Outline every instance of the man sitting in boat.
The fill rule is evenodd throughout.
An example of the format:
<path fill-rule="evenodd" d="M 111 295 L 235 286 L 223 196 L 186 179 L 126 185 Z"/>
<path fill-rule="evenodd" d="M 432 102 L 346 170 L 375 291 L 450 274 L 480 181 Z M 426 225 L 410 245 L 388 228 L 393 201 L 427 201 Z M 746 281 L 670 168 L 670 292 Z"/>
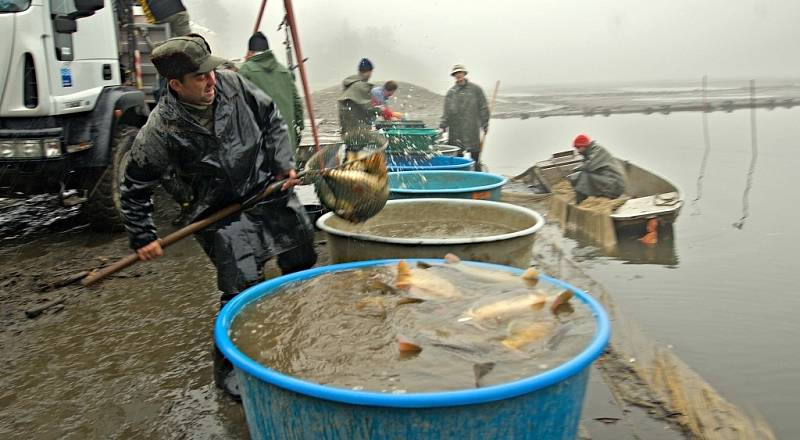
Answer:
<path fill-rule="evenodd" d="M 618 161 L 603 147 L 584 134 L 580 134 L 574 139 L 573 146 L 584 158 L 584 162 L 576 168 L 575 172 L 567 176 L 568 179 L 576 193 L 576 205 L 590 196 L 600 196 L 615 199 L 620 197 L 625 191 L 625 183 L 624 172 Z"/>

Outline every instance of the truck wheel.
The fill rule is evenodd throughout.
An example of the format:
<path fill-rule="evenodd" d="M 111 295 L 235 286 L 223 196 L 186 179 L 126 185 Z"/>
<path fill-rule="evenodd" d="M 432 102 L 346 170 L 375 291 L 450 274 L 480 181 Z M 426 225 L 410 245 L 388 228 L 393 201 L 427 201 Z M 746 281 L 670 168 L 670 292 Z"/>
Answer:
<path fill-rule="evenodd" d="M 119 231 L 123 229 L 120 200 L 120 186 L 123 178 L 123 174 L 128 161 L 131 148 L 139 128 L 123 125 L 119 125 L 116 129 L 112 142 L 111 149 L 112 160 L 108 167 L 101 175 L 84 208 L 86 216 L 92 228 L 99 231 Z"/>

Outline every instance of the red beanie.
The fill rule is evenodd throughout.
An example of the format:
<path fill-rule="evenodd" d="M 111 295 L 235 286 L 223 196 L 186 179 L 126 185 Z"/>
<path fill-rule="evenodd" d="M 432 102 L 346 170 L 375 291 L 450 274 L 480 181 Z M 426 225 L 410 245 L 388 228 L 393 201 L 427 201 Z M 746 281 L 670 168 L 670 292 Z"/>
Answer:
<path fill-rule="evenodd" d="M 592 142 L 591 138 L 584 134 L 580 134 L 574 139 L 573 146 L 575 148 L 579 148 L 588 147 Z"/>

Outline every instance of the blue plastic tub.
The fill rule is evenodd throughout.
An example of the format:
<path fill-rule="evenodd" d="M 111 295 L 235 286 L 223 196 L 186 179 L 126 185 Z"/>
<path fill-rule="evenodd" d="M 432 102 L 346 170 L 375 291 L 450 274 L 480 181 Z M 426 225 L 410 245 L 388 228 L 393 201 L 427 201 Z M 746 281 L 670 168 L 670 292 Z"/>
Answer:
<path fill-rule="evenodd" d="M 508 181 L 505 177 L 495 174 L 467 171 L 431 170 L 433 171 L 405 171 L 389 173 L 390 199 L 421 198 L 456 198 L 482 200 L 500 201 L 502 186 Z"/>
<path fill-rule="evenodd" d="M 413 155 L 405 155 L 389 154 L 387 157 L 387 167 L 390 172 L 421 170 L 441 170 L 464 171 L 471 171 L 474 164 L 474 160 L 468 158 L 452 156 L 435 156 L 429 157 Z"/>
<path fill-rule="evenodd" d="M 242 399 L 252 439 L 428 439 L 575 439 L 591 364 L 601 355 L 610 338 L 610 323 L 604 310 L 592 297 L 562 281 L 543 276 L 544 280 L 574 292 L 577 298 L 591 309 L 596 320 L 596 332 L 590 344 L 574 358 L 549 371 L 513 382 L 482 388 L 445 392 L 394 394 L 351 390 L 320 385 L 282 374 L 261 365 L 247 357 L 235 347 L 229 337 L 230 326 L 235 317 L 246 305 L 272 293 L 284 284 L 312 278 L 323 273 L 372 266 L 397 264 L 398 260 L 371 260 L 316 268 L 276 278 L 251 287 L 230 301 L 219 314 L 214 329 L 215 341 L 222 352 L 233 364 L 241 383 Z M 469 263 L 519 274 L 520 269 L 483 263 Z"/>

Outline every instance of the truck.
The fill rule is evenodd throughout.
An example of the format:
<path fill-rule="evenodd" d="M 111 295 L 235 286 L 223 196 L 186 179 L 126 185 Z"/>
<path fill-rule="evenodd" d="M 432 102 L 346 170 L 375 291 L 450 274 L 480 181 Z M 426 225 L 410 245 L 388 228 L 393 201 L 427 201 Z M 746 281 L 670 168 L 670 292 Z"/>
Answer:
<path fill-rule="evenodd" d="M 120 200 L 120 184 L 134 138 L 146 121 L 151 107 L 155 103 L 154 90 L 159 80 L 154 68 L 146 59 L 152 47 L 151 32 L 160 32 L 161 40 L 169 37 L 169 25 L 149 25 L 136 17 L 134 3 L 129 0 L 0 0 L 0 33 L 5 36 L 0 43 L 0 195 L 28 195 L 57 192 L 65 202 L 80 203 L 89 225 L 98 230 L 117 230 L 121 227 Z"/>

